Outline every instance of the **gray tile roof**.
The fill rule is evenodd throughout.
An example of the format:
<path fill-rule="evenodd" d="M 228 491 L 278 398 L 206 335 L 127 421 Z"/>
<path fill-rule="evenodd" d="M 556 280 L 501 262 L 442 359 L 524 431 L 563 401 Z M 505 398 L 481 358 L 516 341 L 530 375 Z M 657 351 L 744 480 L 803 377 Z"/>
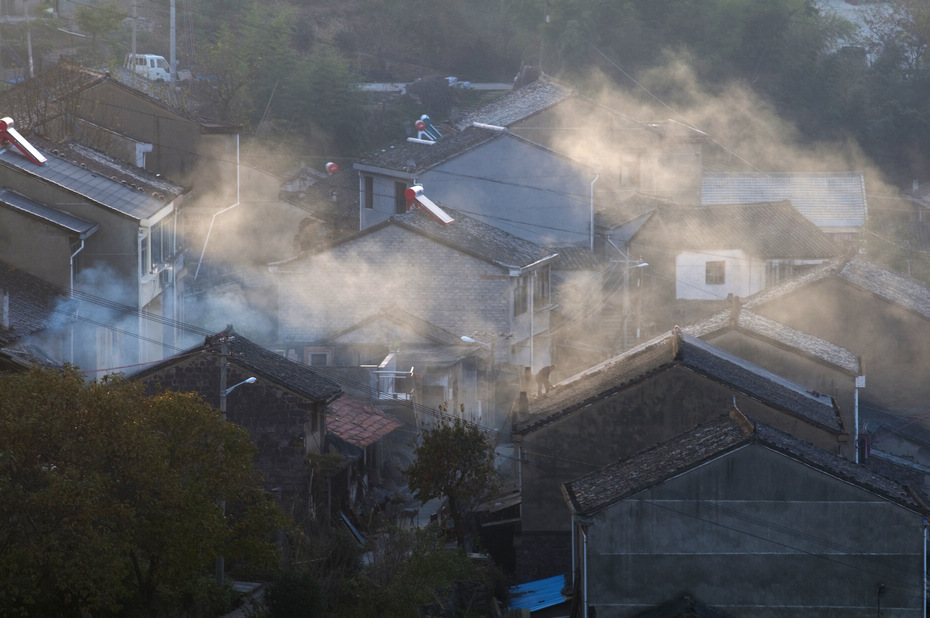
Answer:
<path fill-rule="evenodd" d="M 10 326 L 7 330 L 0 326 L 0 345 L 7 345 L 44 329 L 64 324 L 69 321 L 71 303 L 64 290 L 29 274 L 9 264 L 0 263 L 0 289 L 9 292 L 9 311 Z"/>
<path fill-rule="evenodd" d="M 831 365 L 852 376 L 859 376 L 861 372 L 858 356 L 847 349 L 806 333 L 794 329 L 744 309 L 739 312 L 735 325 L 732 319 L 732 312 L 728 310 L 716 314 L 700 322 L 682 327 L 683 332 L 704 339 L 731 330 L 737 330 L 771 342 L 823 363 Z"/>
<path fill-rule="evenodd" d="M 38 203 L 7 189 L 0 189 L 0 204 L 30 215 L 53 225 L 82 238 L 86 238 L 92 234 L 99 228 L 99 224 L 82 219 L 65 212 Z"/>
<path fill-rule="evenodd" d="M 500 131 L 468 126 L 461 132 L 445 136 L 432 144 L 427 144 L 405 141 L 358 160 L 355 165 L 357 169 L 365 169 L 374 168 L 406 173 L 414 175 L 462 154 L 490 141 L 501 138 L 504 134 Z"/>
<path fill-rule="evenodd" d="M 555 80 L 544 74 L 535 81 L 513 91 L 501 98 L 480 108 L 472 113 L 464 116 L 453 125 L 460 131 L 476 122 L 491 125 L 506 127 L 529 116 L 545 109 L 569 97 L 573 92 L 572 88 Z"/>
<path fill-rule="evenodd" d="M 342 394 L 342 387 L 334 381 L 322 375 L 309 366 L 288 359 L 252 342 L 229 327 L 222 332 L 206 337 L 203 344 L 196 346 L 177 355 L 132 374 L 132 379 L 140 379 L 163 370 L 182 361 L 196 352 L 207 352 L 219 354 L 222 338 L 228 338 L 228 364 L 239 368 L 261 380 L 277 384 L 295 393 L 316 401 L 327 402 Z"/>
<path fill-rule="evenodd" d="M 828 262 L 803 275 L 790 279 L 783 283 L 766 289 L 744 299 L 743 306 L 749 309 L 760 306 L 774 299 L 794 292 L 814 283 L 830 277 L 835 277 L 844 282 L 866 291 L 930 320 L 930 288 L 918 280 L 881 268 L 859 254 L 849 258 L 839 258 Z"/>
<path fill-rule="evenodd" d="M 837 410 L 829 397 L 811 392 L 771 372 L 694 337 L 674 330 L 562 382 L 544 398 L 530 403 L 528 418 L 516 424 L 514 433 L 527 434 L 580 411 L 588 405 L 611 396 L 671 366 L 680 365 L 813 425 L 838 433 L 842 431 L 842 424 Z"/>
<path fill-rule="evenodd" d="M 563 492 L 573 512 L 580 515 L 591 515 L 624 499 L 749 444 L 761 445 L 843 481 L 859 486 L 892 502 L 918 512 L 925 512 L 925 507 L 902 485 L 772 427 L 752 422 L 737 411 L 733 411 L 655 447 L 563 485 Z"/>
<path fill-rule="evenodd" d="M 560 271 L 590 270 L 598 270 L 604 266 L 595 254 L 587 248 L 579 247 L 559 247 L 555 248 L 551 248 L 551 252 L 558 253 L 559 257 L 558 262 L 552 266 Z"/>
<path fill-rule="evenodd" d="M 867 204 L 863 172 L 811 173 L 739 173 L 705 172 L 703 176 L 701 204 L 742 204 L 788 200 L 806 217 L 820 227 L 858 227 L 864 225 L 867 214 Z"/>
<path fill-rule="evenodd" d="M 47 159 L 46 164 L 39 166 L 32 163 L 13 148 L 7 147 L 0 151 L 0 165 L 44 180 L 97 203 L 135 219 L 142 220 L 154 215 L 173 199 L 175 195 L 164 195 L 155 191 L 160 197 L 154 197 L 145 184 L 128 181 L 124 184 L 121 180 L 122 175 L 112 178 L 118 173 L 113 169 L 104 169 L 102 165 L 88 165 L 84 159 L 78 163 L 73 163 L 53 154 L 49 151 L 43 151 Z M 33 146 L 39 147 L 34 140 Z"/>
<path fill-rule="evenodd" d="M 835 257 L 841 252 L 824 232 L 803 216 L 787 201 L 772 203 L 740 204 L 694 207 L 661 206 L 637 233 L 635 239 L 640 242 L 663 242 L 680 250 L 704 250 L 741 249 L 756 257 L 766 259 L 826 259 Z"/>
<path fill-rule="evenodd" d="M 554 251 L 517 237 L 452 209 L 444 208 L 447 213 L 454 218 L 454 222 L 444 226 L 437 223 L 418 208 L 408 213 L 391 217 L 389 222 L 420 234 L 477 258 L 491 262 L 505 269 L 523 269 L 541 262 L 554 260 L 558 254 Z"/>

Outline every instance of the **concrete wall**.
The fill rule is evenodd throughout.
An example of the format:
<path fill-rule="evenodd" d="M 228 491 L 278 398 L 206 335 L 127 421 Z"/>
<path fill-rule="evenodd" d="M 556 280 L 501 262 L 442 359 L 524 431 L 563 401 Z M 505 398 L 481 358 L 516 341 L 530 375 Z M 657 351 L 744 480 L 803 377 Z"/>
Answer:
<path fill-rule="evenodd" d="M 725 300 L 730 293 L 744 297 L 763 289 L 765 284 L 765 261 L 755 259 L 742 250 L 709 250 L 700 252 L 681 252 L 676 257 L 676 299 L 713 300 Z M 706 279 L 707 262 L 724 261 L 724 282 L 717 284 L 707 284 Z"/>
<path fill-rule="evenodd" d="M 523 436 L 514 437 L 521 451 L 520 465 L 522 478 L 522 524 L 523 536 L 517 558 L 517 576 L 538 571 L 537 565 L 548 561 L 546 554 L 553 542 L 547 535 L 570 530 L 570 518 L 561 493 L 560 485 L 651 447 L 728 412 L 734 400 L 741 411 L 750 418 L 776 427 L 832 452 L 837 450 L 836 436 L 759 402 L 685 368 L 675 366 L 606 399 L 585 407 L 582 411 Z M 571 567 L 566 563 L 548 573 L 539 573 L 540 577 L 555 576 Z M 541 534 L 542 546 L 535 547 L 536 533 Z"/>
<path fill-rule="evenodd" d="M 588 603 L 600 618 L 618 618 L 634 615 L 686 593 L 730 615 L 756 618 L 910 616 L 923 616 L 923 531 L 921 515 L 758 445 L 750 445 L 623 501 L 595 515 L 588 527 Z M 884 584 L 884 595 L 878 596 L 879 584 Z"/>
<path fill-rule="evenodd" d="M 5 206 L 0 206 L 0 260 L 50 283 L 65 288 L 70 287 L 70 241 L 68 232 L 57 227 L 24 215 Z"/>
<path fill-rule="evenodd" d="M 593 169 L 508 136 L 503 136 L 425 172 L 420 180 L 426 194 L 436 203 L 456 209 L 504 231 L 543 246 L 589 246 L 591 241 L 591 184 L 596 175 Z"/>

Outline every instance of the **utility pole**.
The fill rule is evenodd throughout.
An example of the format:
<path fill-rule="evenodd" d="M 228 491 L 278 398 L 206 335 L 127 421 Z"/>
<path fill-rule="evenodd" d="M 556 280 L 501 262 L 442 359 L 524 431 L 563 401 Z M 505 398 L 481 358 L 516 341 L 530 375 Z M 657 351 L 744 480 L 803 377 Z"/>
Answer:
<path fill-rule="evenodd" d="M 229 348 L 228 350 L 228 335 L 224 332 L 221 336 L 220 365 L 220 381 L 219 388 L 221 419 L 226 422 L 227 377 Z M 217 557 L 215 564 L 215 577 L 217 585 L 222 586 L 224 582 L 225 563 L 223 555 Z M 219 504 L 222 516 L 225 518 L 225 499 L 221 499 Z"/>
<path fill-rule="evenodd" d="M 169 55 L 170 71 L 170 83 L 177 83 L 177 70 L 176 47 L 176 0 L 170 0 L 170 51 Z"/>

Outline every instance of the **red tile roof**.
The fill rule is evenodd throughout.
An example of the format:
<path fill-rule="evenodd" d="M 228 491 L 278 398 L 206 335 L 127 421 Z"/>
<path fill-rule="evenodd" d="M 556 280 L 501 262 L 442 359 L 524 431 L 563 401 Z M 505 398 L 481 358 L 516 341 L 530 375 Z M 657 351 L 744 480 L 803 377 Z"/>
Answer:
<path fill-rule="evenodd" d="M 368 404 L 344 395 L 329 405 L 329 411 L 327 419 L 327 430 L 339 438 L 357 447 L 364 448 L 374 443 L 402 425 L 400 421 Z"/>

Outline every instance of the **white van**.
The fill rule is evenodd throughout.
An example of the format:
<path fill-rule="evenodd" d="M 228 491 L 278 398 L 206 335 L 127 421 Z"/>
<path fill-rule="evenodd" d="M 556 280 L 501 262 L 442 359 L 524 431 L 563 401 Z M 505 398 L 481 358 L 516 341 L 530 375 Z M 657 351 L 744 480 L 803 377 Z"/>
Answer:
<path fill-rule="evenodd" d="M 167 61 L 163 56 L 151 54 L 140 54 L 127 54 L 125 64 L 125 68 L 129 69 L 149 80 L 170 82 L 170 66 Z M 190 78 L 190 71 L 177 71 L 178 81 L 183 81 Z"/>

